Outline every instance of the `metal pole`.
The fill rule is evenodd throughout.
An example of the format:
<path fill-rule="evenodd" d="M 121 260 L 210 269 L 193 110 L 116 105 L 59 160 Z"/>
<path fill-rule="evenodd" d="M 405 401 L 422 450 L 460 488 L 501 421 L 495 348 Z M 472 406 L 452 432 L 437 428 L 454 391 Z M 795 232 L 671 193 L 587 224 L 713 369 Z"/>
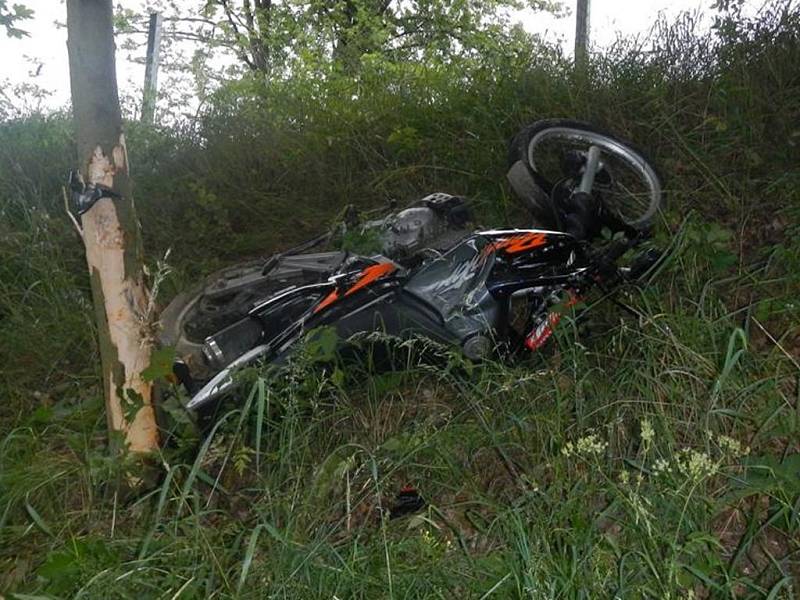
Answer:
<path fill-rule="evenodd" d="M 160 56 L 161 33 L 162 17 L 159 12 L 150 13 L 148 36 L 144 89 L 142 107 L 141 121 L 147 124 L 152 124 L 154 120 L 155 108 L 157 96 L 157 79 Z"/>
<path fill-rule="evenodd" d="M 590 26 L 590 0 L 577 0 L 576 15 L 575 57 L 575 62 L 576 66 L 581 67 L 585 65 L 588 57 L 588 50 Z"/>

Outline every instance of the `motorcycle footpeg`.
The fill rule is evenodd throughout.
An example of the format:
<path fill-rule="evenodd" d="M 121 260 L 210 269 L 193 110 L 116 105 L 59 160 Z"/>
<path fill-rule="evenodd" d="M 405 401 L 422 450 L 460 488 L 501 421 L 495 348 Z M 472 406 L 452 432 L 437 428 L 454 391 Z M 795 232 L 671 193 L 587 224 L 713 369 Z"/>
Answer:
<path fill-rule="evenodd" d="M 172 369 L 172 373 L 179 384 L 183 385 L 186 390 L 189 394 L 193 394 L 200 389 L 201 385 L 194 379 L 188 366 L 183 360 L 176 360 L 173 364 Z"/>
<path fill-rule="evenodd" d="M 637 255 L 633 261 L 626 276 L 626 279 L 635 281 L 639 279 L 644 275 L 663 257 L 663 251 L 653 248 L 651 248 Z"/>

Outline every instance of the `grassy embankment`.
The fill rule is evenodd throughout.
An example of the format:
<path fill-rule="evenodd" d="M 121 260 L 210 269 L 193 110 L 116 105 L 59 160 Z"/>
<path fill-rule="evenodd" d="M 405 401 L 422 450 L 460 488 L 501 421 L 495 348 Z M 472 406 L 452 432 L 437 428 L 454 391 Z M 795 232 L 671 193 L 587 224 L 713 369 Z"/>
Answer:
<path fill-rule="evenodd" d="M 323 377 L 310 361 L 298 363 L 280 385 L 260 379 L 199 446 L 191 437 L 163 454 L 166 476 L 154 491 L 128 500 L 117 494 L 120 468 L 107 456 L 87 283 L 79 244 L 63 213 L 59 179 L 73 163 L 69 121 L 59 114 L 0 125 L 0 591 L 51 597 L 282 597 L 301 598 L 794 597 L 800 568 L 800 311 L 800 75 L 800 13 L 795 9 L 736 22 L 705 37 L 694 36 L 685 21 L 658 33 L 655 52 L 641 53 L 630 43 L 592 64 L 587 81 L 577 82 L 558 54 L 527 48 L 449 67 L 367 65 L 356 89 L 350 80 L 299 80 L 266 88 L 248 82 L 231 86 L 191 130 L 129 131 L 137 198 L 152 266 L 170 246 L 173 271 L 165 286 L 167 296 L 197 275 L 237 258 L 268 252 L 319 231 L 347 201 L 366 206 L 440 189 L 472 196 L 487 224 L 515 223 L 520 217 L 502 182 L 506 141 L 518 127 L 539 117 L 568 116 L 594 121 L 646 147 L 663 173 L 670 203 L 658 233 L 661 242 L 677 247 L 673 260 L 653 281 L 625 297 L 639 317 L 598 307 L 591 332 L 565 323 L 548 355 L 514 367 L 491 364 L 471 368 L 452 355 L 434 369 L 410 359 L 405 372 L 371 374 L 366 365 L 350 366 L 345 379 Z M 386 522 L 378 515 L 407 482 L 416 486 L 429 504 L 419 515 Z"/>

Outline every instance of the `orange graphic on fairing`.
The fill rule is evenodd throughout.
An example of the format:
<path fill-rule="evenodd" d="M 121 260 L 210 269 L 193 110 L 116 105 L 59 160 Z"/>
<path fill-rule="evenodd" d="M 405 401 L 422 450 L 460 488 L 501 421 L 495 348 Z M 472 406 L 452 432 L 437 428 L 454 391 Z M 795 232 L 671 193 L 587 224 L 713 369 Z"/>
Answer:
<path fill-rule="evenodd" d="M 493 251 L 502 251 L 507 254 L 515 254 L 527 251 L 545 245 L 547 241 L 547 237 L 545 233 L 539 232 L 529 232 L 514 235 L 494 241 L 487 245 L 484 251 L 486 253 Z"/>
<path fill-rule="evenodd" d="M 394 264 L 388 262 L 384 263 L 379 263 L 368 267 L 363 270 L 356 281 L 343 295 L 348 296 L 357 291 L 366 287 L 375 281 L 395 271 L 396 267 Z M 335 289 L 320 302 L 314 310 L 314 314 L 333 303 L 340 298 L 339 291 Z"/>

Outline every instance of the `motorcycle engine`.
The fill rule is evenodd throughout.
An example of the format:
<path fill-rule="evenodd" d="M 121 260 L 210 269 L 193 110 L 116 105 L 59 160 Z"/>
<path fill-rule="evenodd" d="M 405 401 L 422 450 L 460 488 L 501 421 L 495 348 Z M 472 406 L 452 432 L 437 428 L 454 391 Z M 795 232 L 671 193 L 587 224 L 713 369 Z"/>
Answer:
<path fill-rule="evenodd" d="M 379 229 L 383 254 L 399 259 L 410 257 L 423 249 L 444 250 L 469 232 L 466 228 L 471 218 L 464 198 L 442 193 L 434 193 L 419 201 L 418 205 L 401 211 L 377 222 L 368 223 L 366 227 L 375 226 Z"/>

